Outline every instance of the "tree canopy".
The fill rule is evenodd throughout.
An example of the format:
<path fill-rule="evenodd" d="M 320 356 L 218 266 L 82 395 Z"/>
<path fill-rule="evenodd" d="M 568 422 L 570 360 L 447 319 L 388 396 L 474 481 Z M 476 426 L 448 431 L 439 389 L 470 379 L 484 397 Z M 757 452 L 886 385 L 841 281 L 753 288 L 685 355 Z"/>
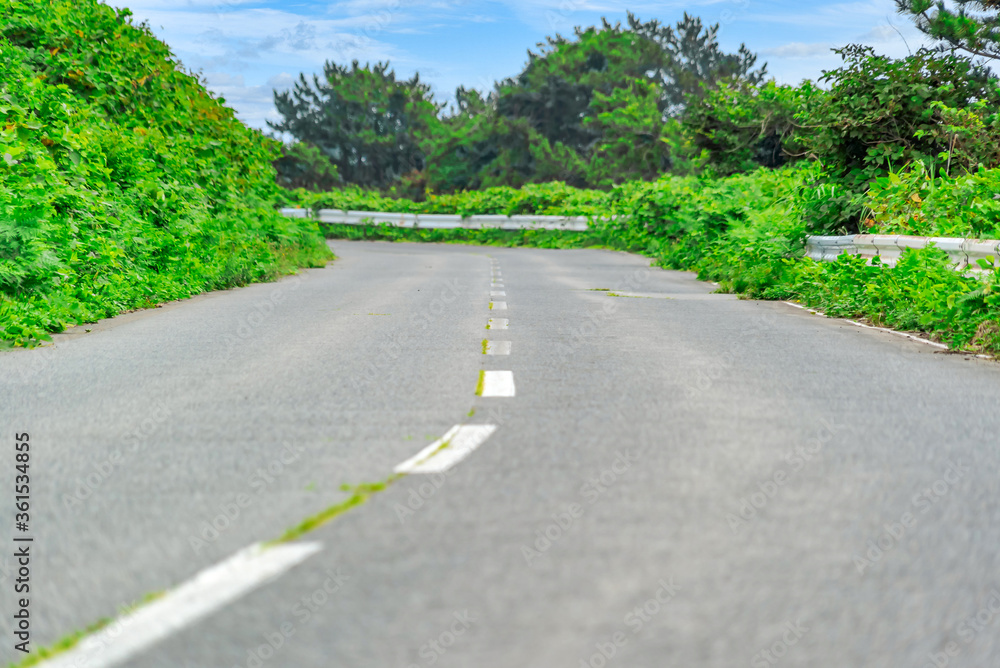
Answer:
<path fill-rule="evenodd" d="M 571 37 L 555 35 L 528 52 L 528 62 L 519 74 L 497 82 L 490 91 L 459 88 L 449 109 L 435 101 L 429 87 L 416 77 L 401 81 L 386 63 L 345 67 L 328 62 L 321 76 L 301 77 L 293 90 L 275 95 L 276 108 L 283 118 L 269 127 L 303 144 L 287 151 L 278 166 L 283 184 L 317 185 L 338 178 L 347 183 L 384 188 L 392 186 L 418 197 L 424 190 L 446 191 L 557 180 L 572 184 L 605 187 L 630 179 L 654 179 L 677 162 L 678 120 L 687 105 L 723 85 L 756 85 L 766 77 L 766 69 L 743 44 L 736 53 L 724 53 L 717 40 L 719 25 L 706 25 L 688 13 L 674 26 L 642 20 L 629 12 L 625 25 L 604 20 L 597 26 L 576 29 Z M 336 167 L 336 175 L 311 171 L 318 150 Z"/>
<path fill-rule="evenodd" d="M 1000 0 L 953 0 L 947 4 L 941 0 L 896 0 L 898 12 L 912 16 L 918 28 L 927 35 L 941 42 L 942 49 L 964 51 L 970 54 L 991 59 L 1000 59 Z"/>
<path fill-rule="evenodd" d="M 419 146 L 419 138 L 427 134 L 439 122 L 437 116 L 441 106 L 434 101 L 429 86 L 421 82 L 418 74 L 407 80 L 398 80 L 388 63 L 361 66 L 355 60 L 350 67 L 342 67 L 330 62 L 325 63 L 323 77 L 314 76 L 310 82 L 302 74 L 293 90 L 275 94 L 275 106 L 284 119 L 278 123 L 267 121 L 270 128 L 321 150 L 335 166 L 343 181 L 369 186 L 387 186 L 407 173 L 424 168 L 424 155 Z"/>

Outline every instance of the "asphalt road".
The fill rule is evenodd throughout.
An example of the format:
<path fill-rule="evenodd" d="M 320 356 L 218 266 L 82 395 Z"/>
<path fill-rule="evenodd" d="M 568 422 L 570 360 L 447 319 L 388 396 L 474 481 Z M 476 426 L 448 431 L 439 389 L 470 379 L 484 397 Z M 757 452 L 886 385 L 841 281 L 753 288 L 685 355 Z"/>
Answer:
<path fill-rule="evenodd" d="M 130 655 L 121 665 L 146 667 L 321 666 L 649 667 L 678 666 L 1000 666 L 1000 366 L 780 304 L 737 300 L 686 274 L 648 268 L 648 260 L 622 253 L 337 242 L 338 262 L 284 281 L 213 294 L 112 320 L 62 337 L 51 348 L 0 354 L 0 414 L 13 466 L 13 432 L 30 432 L 32 447 L 32 641 L 49 643 L 156 591 L 172 589 L 248 545 L 274 538 L 306 517 L 349 498 L 341 486 L 387 480 L 396 466 L 457 425 L 495 425 L 496 431 L 445 474 L 410 474 L 299 540 L 323 548 L 275 578 Z M 3 568 L 3 661 L 15 659 L 9 548 Z M 475 396 L 482 370 L 513 372 L 515 396 Z M 2 538 L 14 534 L 10 493 L 3 501 Z"/>

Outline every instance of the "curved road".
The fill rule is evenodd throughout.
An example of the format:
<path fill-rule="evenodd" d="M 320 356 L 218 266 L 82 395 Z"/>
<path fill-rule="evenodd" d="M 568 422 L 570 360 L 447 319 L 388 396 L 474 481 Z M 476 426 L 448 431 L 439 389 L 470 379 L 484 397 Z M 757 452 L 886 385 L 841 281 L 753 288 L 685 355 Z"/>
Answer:
<path fill-rule="evenodd" d="M 215 293 L 61 334 L 50 348 L 0 353 L 0 414 L 12 470 L 15 433 L 28 432 L 32 448 L 31 644 L 48 644 L 159 591 L 176 591 L 146 608 L 149 618 L 115 627 L 117 650 L 65 656 L 49 665 L 227 668 L 273 666 L 687 667 L 692 666 L 1000 666 L 1000 366 L 781 304 L 737 300 L 686 274 L 648 268 L 648 260 L 617 252 L 335 242 L 336 263 L 275 283 Z M 280 564 L 229 568 L 231 556 L 350 498 L 357 485 L 382 481 L 388 486 L 344 514 L 268 554 L 290 556 Z M 2 565 L 4 662 L 19 659 L 14 649 L 13 547 Z M 3 538 L 14 536 L 12 494 L 3 499 Z"/>

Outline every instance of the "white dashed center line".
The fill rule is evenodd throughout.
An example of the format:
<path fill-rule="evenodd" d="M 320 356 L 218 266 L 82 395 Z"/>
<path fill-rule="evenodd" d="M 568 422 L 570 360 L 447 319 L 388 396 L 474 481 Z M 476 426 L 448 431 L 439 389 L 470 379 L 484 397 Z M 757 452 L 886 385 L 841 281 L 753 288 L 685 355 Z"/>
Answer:
<path fill-rule="evenodd" d="M 456 425 L 443 436 L 416 455 L 395 467 L 396 473 L 417 474 L 440 473 L 449 469 L 466 457 L 488 439 L 498 427 L 494 425 Z"/>
<path fill-rule="evenodd" d="M 505 370 L 503 371 L 483 371 L 483 377 L 481 397 L 515 397 L 515 389 L 513 372 Z"/>
<path fill-rule="evenodd" d="M 322 546 L 318 543 L 291 543 L 269 547 L 256 544 L 237 553 L 225 561 L 205 570 L 159 599 L 139 608 L 112 623 L 103 630 L 83 640 L 74 648 L 43 663 L 48 668 L 108 668 L 121 665 L 152 645 L 190 625 L 280 575 L 319 551 Z"/>
<path fill-rule="evenodd" d="M 487 341 L 485 350 L 485 354 L 490 355 L 510 355 L 511 351 L 511 341 Z"/>

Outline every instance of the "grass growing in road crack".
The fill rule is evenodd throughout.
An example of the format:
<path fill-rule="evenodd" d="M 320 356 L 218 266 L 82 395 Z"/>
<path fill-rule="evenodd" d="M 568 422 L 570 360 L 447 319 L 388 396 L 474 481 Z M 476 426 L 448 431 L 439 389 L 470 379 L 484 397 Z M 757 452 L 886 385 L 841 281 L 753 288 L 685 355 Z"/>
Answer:
<path fill-rule="evenodd" d="M 483 338 L 482 343 L 482 354 L 487 354 L 488 344 L 488 339 Z"/>
<path fill-rule="evenodd" d="M 476 396 L 482 396 L 483 389 L 485 378 L 485 370 L 481 370 L 479 376 L 476 388 Z"/>
<path fill-rule="evenodd" d="M 364 483 L 354 486 L 345 483 L 340 489 L 354 493 L 348 499 L 325 509 L 307 518 L 297 525 L 287 530 L 281 537 L 265 544 L 271 546 L 292 541 L 316 529 L 341 514 L 364 503 L 370 496 L 384 490 L 404 474 L 394 474 L 381 482 Z"/>
<path fill-rule="evenodd" d="M 99 632 L 109 626 L 114 620 L 110 618 L 103 618 L 83 629 L 71 632 L 48 646 L 39 647 L 20 662 L 8 664 L 8 668 L 28 668 L 36 665 L 72 649 L 84 639 Z M 130 614 L 139 608 L 162 597 L 167 592 L 163 591 L 158 591 L 147 594 L 135 604 L 124 606 L 120 612 L 120 617 Z"/>

